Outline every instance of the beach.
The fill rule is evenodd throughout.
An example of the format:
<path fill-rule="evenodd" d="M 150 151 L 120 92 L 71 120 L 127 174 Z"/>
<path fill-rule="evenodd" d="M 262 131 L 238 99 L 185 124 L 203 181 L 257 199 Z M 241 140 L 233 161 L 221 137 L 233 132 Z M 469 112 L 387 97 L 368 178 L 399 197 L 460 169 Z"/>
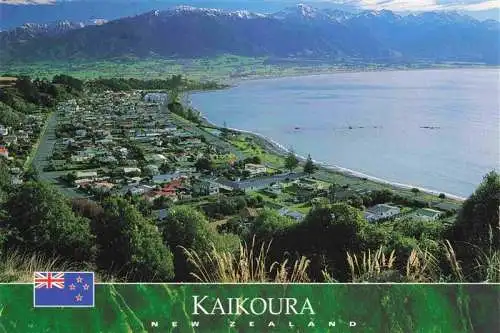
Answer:
<path fill-rule="evenodd" d="M 416 188 L 420 191 L 435 196 L 437 196 L 444 193 L 447 198 L 461 202 L 467 199 L 464 197 L 440 191 L 433 190 L 409 184 L 398 183 L 372 176 L 353 170 L 315 160 L 313 160 L 316 166 L 321 170 L 328 172 L 340 174 L 344 176 L 354 178 L 365 181 L 368 180 L 380 184 L 388 185 L 396 190 L 409 190 Z M 253 137 L 259 145 L 267 151 L 267 152 L 281 156 L 285 156 L 290 153 L 290 150 L 278 142 L 259 133 L 253 132 L 251 131 L 228 127 L 227 129 L 236 133 L 243 134 Z M 210 121 L 207 117 L 202 115 L 203 121 L 209 126 L 220 130 L 222 128 Z M 303 163 L 306 161 L 307 157 L 297 154 L 293 154 Z"/>

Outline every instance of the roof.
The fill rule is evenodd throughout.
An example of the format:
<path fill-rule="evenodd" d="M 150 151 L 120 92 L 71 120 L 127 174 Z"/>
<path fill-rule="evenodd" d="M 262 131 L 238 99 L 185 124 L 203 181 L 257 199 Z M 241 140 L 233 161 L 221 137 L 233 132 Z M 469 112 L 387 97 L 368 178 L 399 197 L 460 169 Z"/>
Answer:
<path fill-rule="evenodd" d="M 386 204 L 379 204 L 377 205 L 369 208 L 366 210 L 370 213 L 378 215 L 381 214 L 385 213 L 390 210 L 395 209 L 399 209 L 400 208 Z"/>
<path fill-rule="evenodd" d="M 416 214 L 420 216 L 431 217 L 436 217 L 436 216 L 441 214 L 441 212 L 439 211 L 427 208 L 421 208 L 423 209 L 419 209 Z"/>
<path fill-rule="evenodd" d="M 232 181 L 225 179 L 220 179 L 216 181 L 225 186 L 235 189 L 261 188 L 266 187 L 274 183 L 286 180 L 287 178 L 291 180 L 299 178 L 303 176 L 303 173 L 296 173 L 292 174 L 284 174 L 272 176 L 255 178 L 250 179 L 237 182 L 238 181 Z"/>

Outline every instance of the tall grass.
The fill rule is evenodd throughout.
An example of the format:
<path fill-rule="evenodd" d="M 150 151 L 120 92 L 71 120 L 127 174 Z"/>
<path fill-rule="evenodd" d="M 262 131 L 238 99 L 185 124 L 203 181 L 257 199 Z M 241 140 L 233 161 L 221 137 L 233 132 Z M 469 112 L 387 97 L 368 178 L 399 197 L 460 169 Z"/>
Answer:
<path fill-rule="evenodd" d="M 213 245 L 210 253 L 200 256 L 195 250 L 183 248 L 189 262 L 194 267 L 194 271 L 190 274 L 199 282 L 213 283 L 217 282 L 232 283 L 273 282 L 281 283 L 302 282 L 306 282 L 310 281 L 307 271 L 309 267 L 310 262 L 306 257 L 302 257 L 290 264 L 287 259 L 281 262 L 273 262 L 269 264 L 268 255 L 272 242 L 262 243 L 259 247 L 256 243 L 254 237 L 251 244 L 241 243 L 238 251 L 234 254 L 230 252 L 217 250 Z"/>
<path fill-rule="evenodd" d="M 0 256 L 0 282 L 4 283 L 13 282 L 33 282 L 34 272 L 63 271 L 71 271 L 73 267 L 66 262 L 64 262 L 58 258 L 34 254 L 27 254 L 17 251 L 11 251 L 13 252 L 6 253 Z"/>
<path fill-rule="evenodd" d="M 77 265 L 63 260 L 57 257 L 50 257 L 34 253 L 25 253 L 18 251 L 11 251 L 0 255 L 0 283 L 10 283 L 14 282 L 21 283 L 32 283 L 33 281 L 35 272 L 57 272 L 80 271 L 93 271 L 96 269 L 88 264 L 81 264 Z M 122 282 L 127 279 L 118 279 L 110 273 L 105 273 L 95 272 L 95 282 Z"/>
<path fill-rule="evenodd" d="M 352 282 L 372 282 L 386 280 L 395 275 L 397 271 L 394 266 L 396 259 L 395 252 L 394 250 L 388 254 L 385 253 L 383 247 L 381 247 L 374 252 L 370 250 L 361 252 L 363 254 L 358 255 L 347 252 L 347 260 L 351 275 Z"/>

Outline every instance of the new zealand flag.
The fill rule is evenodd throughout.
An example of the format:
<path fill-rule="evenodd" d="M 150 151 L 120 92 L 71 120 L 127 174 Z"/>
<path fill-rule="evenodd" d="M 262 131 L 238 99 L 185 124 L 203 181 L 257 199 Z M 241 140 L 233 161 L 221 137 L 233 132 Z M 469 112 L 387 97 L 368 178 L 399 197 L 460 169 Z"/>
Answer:
<path fill-rule="evenodd" d="M 94 273 L 90 272 L 36 272 L 34 278 L 34 307 L 94 307 Z"/>

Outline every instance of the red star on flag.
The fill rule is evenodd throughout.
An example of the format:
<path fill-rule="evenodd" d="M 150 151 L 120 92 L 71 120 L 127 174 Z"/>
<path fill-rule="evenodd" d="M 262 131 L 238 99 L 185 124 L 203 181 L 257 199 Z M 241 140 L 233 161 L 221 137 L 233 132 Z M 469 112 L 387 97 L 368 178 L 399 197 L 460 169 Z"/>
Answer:
<path fill-rule="evenodd" d="M 81 294 L 77 294 L 79 295 L 75 296 L 75 300 L 78 302 L 81 302 L 83 300 L 83 296 Z"/>

